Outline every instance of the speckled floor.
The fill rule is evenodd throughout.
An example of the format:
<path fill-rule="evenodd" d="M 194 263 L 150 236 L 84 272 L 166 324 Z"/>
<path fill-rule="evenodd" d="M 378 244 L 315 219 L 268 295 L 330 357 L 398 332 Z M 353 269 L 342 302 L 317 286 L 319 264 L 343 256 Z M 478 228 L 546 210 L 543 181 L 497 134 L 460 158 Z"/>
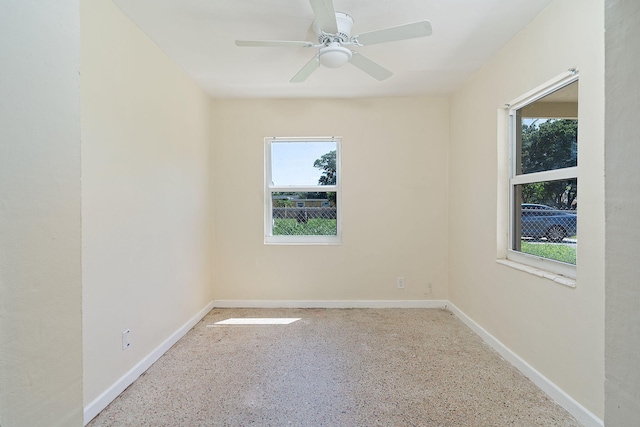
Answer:
<path fill-rule="evenodd" d="M 215 309 L 91 422 L 90 426 L 454 426 L 577 426 L 581 425 L 501 357 L 448 311 L 436 309 Z M 249 318 L 261 317 L 272 318 L 297 317 L 302 319 L 288 325 L 212 326 L 217 321 L 238 317 Z"/>

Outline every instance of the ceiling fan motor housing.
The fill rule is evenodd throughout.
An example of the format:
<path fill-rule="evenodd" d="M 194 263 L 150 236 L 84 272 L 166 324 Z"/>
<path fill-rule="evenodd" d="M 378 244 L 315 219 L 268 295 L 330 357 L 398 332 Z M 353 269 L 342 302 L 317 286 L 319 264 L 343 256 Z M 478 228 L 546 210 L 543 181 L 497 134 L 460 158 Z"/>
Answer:
<path fill-rule="evenodd" d="M 338 33 L 332 34 L 326 32 L 322 29 L 317 21 L 314 21 L 313 28 L 317 36 L 319 43 L 326 44 L 333 42 L 345 43 L 349 41 L 352 27 L 353 25 L 353 18 L 348 14 L 341 12 L 335 12 Z"/>
<path fill-rule="evenodd" d="M 319 43 L 326 45 L 320 48 L 319 53 L 319 60 L 322 65 L 331 68 L 338 68 L 351 60 L 352 52 L 348 49 L 342 46 L 341 43 L 349 42 L 353 22 L 353 18 L 348 14 L 341 12 L 335 12 L 338 33 L 334 34 L 328 33 L 323 30 L 318 22 L 314 21 L 313 26 L 318 38 Z"/>

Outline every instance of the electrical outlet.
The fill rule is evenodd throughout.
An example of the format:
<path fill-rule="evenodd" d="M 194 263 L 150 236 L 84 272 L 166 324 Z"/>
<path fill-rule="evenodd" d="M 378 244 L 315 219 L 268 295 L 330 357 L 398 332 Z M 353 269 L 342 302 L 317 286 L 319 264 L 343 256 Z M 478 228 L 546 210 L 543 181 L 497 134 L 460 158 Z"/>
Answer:
<path fill-rule="evenodd" d="M 130 330 L 128 329 L 122 332 L 122 349 L 124 350 L 128 349 L 131 345 L 130 338 Z"/>
<path fill-rule="evenodd" d="M 404 277 L 397 277 L 397 288 L 400 289 L 404 289 L 405 287 L 405 281 Z"/>

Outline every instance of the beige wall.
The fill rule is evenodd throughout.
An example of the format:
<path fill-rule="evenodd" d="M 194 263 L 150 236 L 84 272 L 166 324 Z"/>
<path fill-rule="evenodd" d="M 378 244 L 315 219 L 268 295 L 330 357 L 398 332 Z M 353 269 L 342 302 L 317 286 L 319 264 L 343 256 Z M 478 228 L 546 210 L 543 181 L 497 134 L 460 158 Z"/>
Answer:
<path fill-rule="evenodd" d="M 604 344 L 603 330 L 604 320 L 604 89 L 604 48 L 603 43 L 604 9 L 602 0 L 557 0 L 509 43 L 451 98 L 450 185 L 450 252 L 449 297 L 453 303 L 513 351 L 599 418 L 603 418 Z M 573 67 L 577 67 L 580 73 L 579 140 L 579 161 L 580 201 L 577 285 L 574 289 L 496 263 L 496 255 L 506 240 L 506 225 L 495 218 L 506 219 L 505 180 L 497 179 L 507 168 L 505 131 L 498 127 L 497 115 L 504 120 L 503 105 Z"/>
<path fill-rule="evenodd" d="M 1 60 L 0 97 L 0 425 L 4 427 L 73 426 L 82 424 L 81 245 L 80 157 L 79 28 L 78 1 L 55 1 L 25 2 L 18 0 L 3 1 L 0 29 L 0 56 Z"/>
<path fill-rule="evenodd" d="M 213 120 L 214 134 L 215 258 L 216 262 L 215 295 L 216 300 L 414 300 L 447 298 L 447 176 L 448 102 L 446 98 L 414 98 L 279 100 L 217 100 L 214 104 Z M 271 136 L 342 136 L 342 187 L 343 244 L 338 246 L 277 246 L 264 244 L 264 138 Z M 404 276 L 406 289 L 400 291 L 396 286 L 396 276 Z"/>
<path fill-rule="evenodd" d="M 81 3 L 82 127 L 83 310 L 84 384 L 84 401 L 86 406 L 208 304 L 212 297 L 210 262 L 211 228 L 209 155 L 211 101 L 140 31 L 108 0 L 94 0 Z M 120 334 L 128 327 L 131 331 L 132 348 L 122 351 Z"/>
<path fill-rule="evenodd" d="M 637 222 L 640 217 L 640 200 L 636 191 L 640 186 L 640 175 L 637 162 L 640 158 L 638 107 L 640 92 L 637 71 L 640 67 L 640 59 L 637 54 L 640 48 L 640 2 L 606 0 L 606 141 L 606 260 L 606 345 L 605 422 L 607 426 L 629 426 L 638 424 L 640 417 L 640 289 L 638 285 L 640 270 L 638 255 L 640 248 L 640 229 Z"/>

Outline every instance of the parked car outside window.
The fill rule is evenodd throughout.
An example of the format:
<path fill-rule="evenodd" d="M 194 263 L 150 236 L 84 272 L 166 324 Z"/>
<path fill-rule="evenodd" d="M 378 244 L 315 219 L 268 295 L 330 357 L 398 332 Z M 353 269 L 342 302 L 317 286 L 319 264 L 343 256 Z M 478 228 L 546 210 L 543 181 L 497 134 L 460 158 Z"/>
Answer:
<path fill-rule="evenodd" d="M 577 213 L 553 208 L 549 206 L 537 204 L 521 204 L 521 237 L 526 237 L 538 239 L 545 238 L 549 241 L 554 242 L 561 242 L 568 237 L 575 236 L 577 231 Z"/>

